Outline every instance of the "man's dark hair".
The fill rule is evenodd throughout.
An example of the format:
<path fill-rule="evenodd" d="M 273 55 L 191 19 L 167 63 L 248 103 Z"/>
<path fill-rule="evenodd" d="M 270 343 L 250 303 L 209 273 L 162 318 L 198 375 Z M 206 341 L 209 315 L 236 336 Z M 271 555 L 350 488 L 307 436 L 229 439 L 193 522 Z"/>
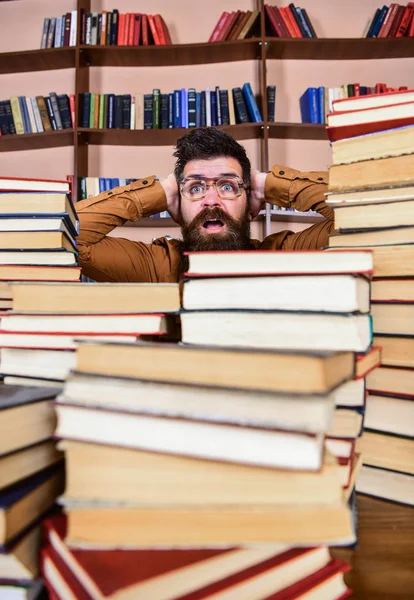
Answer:
<path fill-rule="evenodd" d="M 234 158 L 239 162 L 242 168 L 243 177 L 243 181 L 247 188 L 247 197 L 249 197 L 250 185 L 250 171 L 251 167 L 249 158 L 247 156 L 245 148 L 229 135 L 223 131 L 213 127 L 203 127 L 193 129 L 177 140 L 174 155 L 177 159 L 175 164 L 174 173 L 178 183 L 182 180 L 185 165 L 190 161 L 199 159 L 206 160 L 223 156 Z"/>

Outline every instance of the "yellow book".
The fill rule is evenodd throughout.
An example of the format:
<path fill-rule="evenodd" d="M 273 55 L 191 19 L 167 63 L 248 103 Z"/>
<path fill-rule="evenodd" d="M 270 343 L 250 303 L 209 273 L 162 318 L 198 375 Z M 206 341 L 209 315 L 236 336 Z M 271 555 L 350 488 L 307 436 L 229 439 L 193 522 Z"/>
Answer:
<path fill-rule="evenodd" d="M 10 99 L 13 119 L 14 121 L 16 132 L 18 134 L 24 134 L 23 120 L 20 108 L 19 101 L 17 96 L 12 96 Z"/>

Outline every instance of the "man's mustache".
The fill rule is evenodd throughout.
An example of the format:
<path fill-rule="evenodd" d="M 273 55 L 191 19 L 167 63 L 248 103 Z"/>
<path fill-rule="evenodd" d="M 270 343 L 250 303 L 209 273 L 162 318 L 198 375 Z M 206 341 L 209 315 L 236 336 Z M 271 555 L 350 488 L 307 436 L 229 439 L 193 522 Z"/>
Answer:
<path fill-rule="evenodd" d="M 216 206 L 211 208 L 207 207 L 202 210 L 186 227 L 192 228 L 196 228 L 202 225 L 205 221 L 210 220 L 219 220 L 223 222 L 223 224 L 229 225 L 233 223 L 234 219 L 219 207 Z"/>

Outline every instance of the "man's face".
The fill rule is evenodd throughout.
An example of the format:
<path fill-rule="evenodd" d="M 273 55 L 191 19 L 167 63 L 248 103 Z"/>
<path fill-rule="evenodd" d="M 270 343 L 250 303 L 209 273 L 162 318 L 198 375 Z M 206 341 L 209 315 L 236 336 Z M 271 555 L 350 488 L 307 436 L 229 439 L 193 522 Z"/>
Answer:
<path fill-rule="evenodd" d="M 246 191 L 241 188 L 241 195 L 233 199 L 226 199 L 219 196 L 213 186 L 209 186 L 205 197 L 196 200 L 181 197 L 181 208 L 182 232 L 185 246 L 188 251 L 207 250 L 228 250 L 245 249 L 249 248 L 250 230 L 250 219 L 248 213 L 248 204 Z M 236 159 L 229 157 L 219 157 L 208 160 L 193 160 L 186 164 L 183 175 L 184 180 L 204 180 L 209 185 L 221 178 L 234 178 L 242 180 L 242 167 Z M 221 195 L 225 196 L 226 184 Z"/>

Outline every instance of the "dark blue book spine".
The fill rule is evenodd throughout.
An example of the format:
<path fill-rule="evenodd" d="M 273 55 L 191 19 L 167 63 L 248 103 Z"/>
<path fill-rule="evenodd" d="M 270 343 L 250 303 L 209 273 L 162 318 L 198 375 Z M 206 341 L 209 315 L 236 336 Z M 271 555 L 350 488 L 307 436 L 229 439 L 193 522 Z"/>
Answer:
<path fill-rule="evenodd" d="M 123 127 L 123 96 L 119 94 L 120 95 L 115 95 L 114 114 L 114 128 L 118 129 L 122 129 Z"/>
<path fill-rule="evenodd" d="M 106 191 L 105 183 L 105 179 L 101 177 L 99 179 L 99 192 L 102 193 L 104 191 Z"/>
<path fill-rule="evenodd" d="M 110 129 L 114 128 L 115 112 L 115 95 L 113 94 L 108 94 L 108 121 L 107 125 L 108 129 Z"/>
<path fill-rule="evenodd" d="M 105 187 L 106 191 L 111 189 L 111 178 L 105 178 Z"/>
<path fill-rule="evenodd" d="M 63 128 L 68 129 L 72 128 L 72 122 L 71 118 L 69 98 L 66 94 L 62 94 L 57 96 L 57 101 L 61 118 Z"/>
<path fill-rule="evenodd" d="M 119 11 L 115 9 L 112 12 L 111 27 L 110 32 L 110 45 L 117 45 L 118 28 L 119 12 Z"/>
<path fill-rule="evenodd" d="M 216 126 L 218 125 L 217 104 L 217 99 L 215 90 L 210 92 L 211 113 L 211 124 L 212 126 Z"/>
<path fill-rule="evenodd" d="M 311 37 L 303 26 L 302 22 L 300 19 L 295 6 L 292 2 L 288 5 L 288 9 L 289 9 L 293 19 L 296 23 L 298 27 L 303 38 Z"/>
<path fill-rule="evenodd" d="M 168 94 L 161 94 L 160 105 L 161 105 L 160 114 L 160 125 L 161 129 L 167 129 L 168 127 Z"/>
<path fill-rule="evenodd" d="M 301 97 L 300 100 L 300 105 L 302 121 L 304 123 L 318 123 L 318 116 L 319 112 L 318 107 L 318 93 L 316 88 L 308 88 Z"/>
<path fill-rule="evenodd" d="M 228 90 L 220 90 L 220 102 L 221 120 L 221 124 L 224 125 L 229 125 L 230 123 L 229 103 L 228 94 Z"/>
<path fill-rule="evenodd" d="M 65 31 L 66 15 L 62 15 L 61 20 L 61 24 L 60 43 L 60 47 L 64 47 L 64 39 Z"/>
<path fill-rule="evenodd" d="M 196 92 L 196 127 L 200 127 L 201 121 L 201 96 L 200 92 Z"/>
<path fill-rule="evenodd" d="M 298 18 L 295 20 L 301 25 L 300 27 L 302 34 L 303 32 L 304 37 L 312 38 L 313 37 L 312 32 L 308 25 L 300 7 L 295 7 L 295 11 L 297 15 Z"/>
<path fill-rule="evenodd" d="M 385 5 L 382 7 L 380 14 L 377 19 L 372 32 L 371 36 L 372 38 L 376 38 L 384 22 L 389 9 L 389 7 Z"/>
<path fill-rule="evenodd" d="M 318 88 L 318 123 L 323 124 L 325 124 L 325 88 L 321 86 L 321 87 Z"/>
<path fill-rule="evenodd" d="M 81 96 L 81 127 L 84 128 L 88 128 L 89 126 L 90 101 L 90 93 L 83 93 L 79 96 Z"/>
<path fill-rule="evenodd" d="M 8 135 L 9 133 L 9 127 L 8 120 L 6 112 L 6 105 L 5 101 L 0 101 L 0 130 L 2 135 Z"/>
<path fill-rule="evenodd" d="M 151 94 L 145 94 L 144 97 L 144 129 L 152 129 L 153 111 L 153 95 Z"/>
<path fill-rule="evenodd" d="M 247 107 L 251 122 L 260 122 L 263 120 L 254 95 L 251 86 L 248 82 L 243 85 L 242 90 Z"/>
<path fill-rule="evenodd" d="M 53 130 L 57 130 L 57 126 L 55 117 L 50 97 L 49 96 L 45 96 L 44 98 L 51 125 Z"/>
<path fill-rule="evenodd" d="M 196 122 L 196 90 L 193 88 L 189 88 L 188 93 L 188 127 L 196 127 L 197 123 Z"/>
<path fill-rule="evenodd" d="M 19 96 L 18 98 L 23 125 L 24 129 L 24 133 L 32 133 L 30 123 L 29 117 L 25 100 L 25 96 Z"/>
<path fill-rule="evenodd" d="M 174 104 L 173 100 L 174 98 L 174 94 L 169 92 L 168 97 L 168 128 L 173 128 L 174 126 Z"/>
<path fill-rule="evenodd" d="M 179 90 L 174 90 L 173 99 L 173 124 L 174 128 L 180 128 L 181 126 L 181 91 Z"/>
<path fill-rule="evenodd" d="M 374 16 L 370 24 L 368 31 L 366 35 L 366 38 L 368 38 L 372 37 L 372 33 L 375 26 L 377 20 L 380 14 L 381 10 L 380 8 L 377 8 L 375 12 Z"/>
<path fill-rule="evenodd" d="M 267 99 L 268 121 L 270 122 L 274 122 L 275 120 L 275 115 L 276 93 L 276 86 L 274 85 L 270 85 L 268 86 L 267 87 Z"/>
<path fill-rule="evenodd" d="M 83 200 L 87 198 L 86 185 L 86 177 L 80 177 L 80 199 Z"/>
<path fill-rule="evenodd" d="M 206 124 L 206 93 L 207 92 L 203 91 L 200 94 L 200 126 L 205 128 Z"/>
<path fill-rule="evenodd" d="M 180 127 L 185 128 L 189 127 L 188 126 L 188 109 L 187 90 L 184 88 L 181 89 L 180 98 L 181 109 L 180 120 Z"/>
<path fill-rule="evenodd" d="M 249 118 L 247 108 L 244 99 L 242 91 L 240 87 L 232 89 L 234 104 L 235 114 L 237 123 L 249 123 Z"/>
<path fill-rule="evenodd" d="M 5 110 L 8 121 L 9 133 L 10 135 L 16 134 L 15 124 L 14 121 L 12 113 L 11 105 L 11 101 L 9 100 L 5 100 Z"/>
<path fill-rule="evenodd" d="M 220 90 L 219 86 L 216 86 L 215 91 L 216 98 L 217 116 L 217 125 L 219 126 L 223 124 L 222 119 L 221 107 L 220 96 Z"/>
<path fill-rule="evenodd" d="M 130 129 L 131 127 L 131 95 L 125 93 L 122 97 L 122 128 L 125 129 Z"/>

